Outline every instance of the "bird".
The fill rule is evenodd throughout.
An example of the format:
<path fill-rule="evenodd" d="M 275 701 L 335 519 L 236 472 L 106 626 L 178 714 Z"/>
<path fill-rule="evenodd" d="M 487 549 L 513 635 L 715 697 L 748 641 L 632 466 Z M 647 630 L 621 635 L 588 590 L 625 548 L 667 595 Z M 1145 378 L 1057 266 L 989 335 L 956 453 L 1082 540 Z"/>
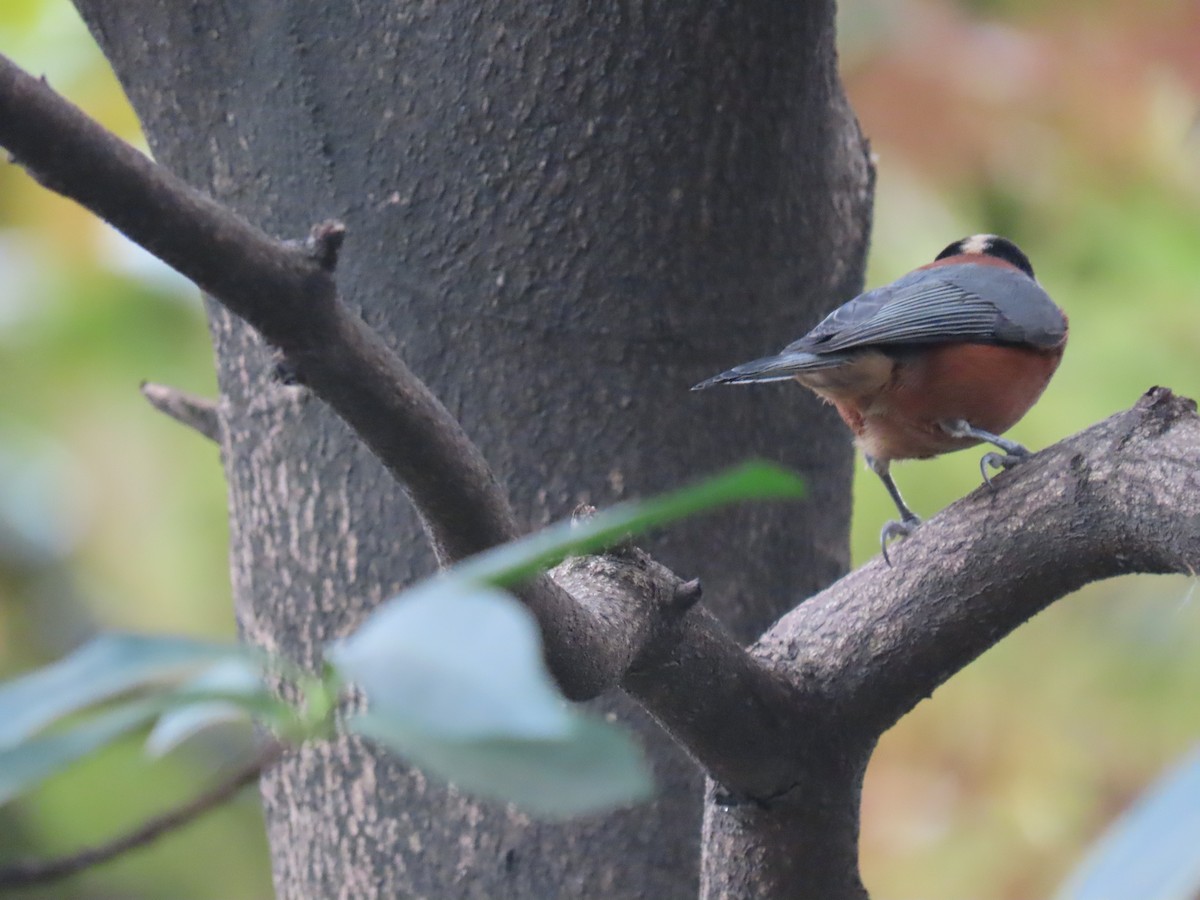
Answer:
<path fill-rule="evenodd" d="M 922 522 L 904 500 L 890 472 L 893 461 L 929 458 L 985 442 L 999 449 L 980 458 L 982 478 L 990 485 L 989 469 L 1008 469 L 1031 454 L 1023 445 L 1002 437 L 1039 399 L 1062 359 L 1068 336 L 1068 318 L 1037 281 L 1030 259 L 1013 241 L 993 234 L 977 234 L 952 242 L 930 262 L 884 286 L 866 292 L 846 302 L 778 354 L 743 363 L 692 386 L 695 391 L 721 384 L 743 384 L 795 380 L 834 406 L 899 511 L 900 520 L 887 522 L 879 535 L 883 556 L 889 566 L 888 542 L 909 536 Z"/>

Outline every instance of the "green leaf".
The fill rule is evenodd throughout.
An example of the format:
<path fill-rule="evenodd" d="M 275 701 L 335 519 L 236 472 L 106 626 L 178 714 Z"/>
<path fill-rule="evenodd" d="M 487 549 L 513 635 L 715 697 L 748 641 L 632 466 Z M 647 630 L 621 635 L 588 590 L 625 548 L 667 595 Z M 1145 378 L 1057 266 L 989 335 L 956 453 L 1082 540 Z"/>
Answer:
<path fill-rule="evenodd" d="M 640 749 L 621 729 L 585 716 L 575 716 L 569 734 L 553 740 L 488 740 L 459 742 L 439 739 L 407 729 L 396 722 L 370 713 L 350 718 L 347 727 L 390 748 L 424 770 L 444 778 L 468 793 L 502 802 L 510 802 L 527 811 L 548 818 L 562 818 L 626 806 L 647 799 L 652 793 L 653 783 Z"/>
<path fill-rule="evenodd" d="M 265 708 L 270 709 L 280 703 L 264 689 L 261 670 L 243 659 L 227 659 L 216 664 L 180 687 L 179 698 L 215 693 L 239 699 L 204 700 L 196 702 L 184 702 L 178 707 L 169 709 L 160 716 L 147 739 L 146 749 L 151 756 L 160 757 L 203 730 L 222 723 L 248 719 L 252 712 L 258 712 Z M 290 707 L 283 707 L 290 713 Z"/>
<path fill-rule="evenodd" d="M 1086 858 L 1056 895 L 1056 900 L 1113 900 L 1117 898 L 1137 898 L 1141 900 L 1193 900 L 1200 895 L 1200 773 L 1200 752 L 1199 748 L 1148 790 L 1096 843 Z"/>
<path fill-rule="evenodd" d="M 532 615 L 514 599 L 499 590 L 437 578 L 382 605 L 353 635 L 330 646 L 325 657 L 345 680 L 354 682 L 367 694 L 372 713 L 410 732 L 447 740 L 506 738 L 541 739 L 565 736 L 572 728 L 572 716 L 542 662 L 540 634 Z"/>
<path fill-rule="evenodd" d="M 732 502 L 765 499 L 798 499 L 804 495 L 804 485 L 800 477 L 778 466 L 763 462 L 750 462 L 690 486 L 650 499 L 619 504 L 579 523 L 563 522 L 521 539 L 474 556 L 455 567 L 442 577 L 467 579 L 499 586 L 509 586 L 557 564 L 569 555 L 596 552 L 622 540 L 629 535 Z"/>
<path fill-rule="evenodd" d="M 176 637 L 123 634 L 111 634 L 98 637 L 61 660 L 0 686 L 0 747 L 13 746 L 64 716 L 146 684 L 182 677 L 204 665 L 223 659 L 255 658 L 254 651 L 234 645 L 206 642 Z"/>
<path fill-rule="evenodd" d="M 426 770 L 475 794 L 519 805 L 543 816 L 565 816 L 631 803 L 648 795 L 652 783 L 640 752 L 622 730 L 579 714 L 560 696 L 543 664 L 537 624 L 521 604 L 497 589 L 436 578 L 384 605 L 352 636 L 329 647 L 327 658 L 340 676 L 358 685 L 367 695 L 371 710 L 352 719 L 347 726 L 396 750 Z"/>
<path fill-rule="evenodd" d="M 14 747 L 0 748 L 0 804 L 6 803 L 19 794 L 29 790 L 45 779 L 151 720 L 162 706 L 156 701 L 136 700 L 93 716 L 66 730 L 36 737 Z"/>
<path fill-rule="evenodd" d="M 244 708 L 227 701 L 209 701 L 200 703 L 192 703 L 164 714 L 159 718 L 146 741 L 146 752 L 154 758 L 162 757 L 201 732 L 221 724 L 250 720 L 250 715 Z"/>

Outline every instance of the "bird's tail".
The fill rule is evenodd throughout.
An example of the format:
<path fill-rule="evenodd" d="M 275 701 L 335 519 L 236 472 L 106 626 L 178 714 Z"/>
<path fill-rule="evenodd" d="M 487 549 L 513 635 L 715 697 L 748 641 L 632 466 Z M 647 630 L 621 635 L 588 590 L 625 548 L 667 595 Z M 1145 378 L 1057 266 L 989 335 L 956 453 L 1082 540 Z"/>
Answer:
<path fill-rule="evenodd" d="M 789 380 L 804 372 L 834 367 L 844 364 L 848 358 L 842 354 L 817 354 L 799 351 L 792 351 L 744 363 L 694 385 L 691 390 L 701 390 L 717 384 L 745 384 Z"/>

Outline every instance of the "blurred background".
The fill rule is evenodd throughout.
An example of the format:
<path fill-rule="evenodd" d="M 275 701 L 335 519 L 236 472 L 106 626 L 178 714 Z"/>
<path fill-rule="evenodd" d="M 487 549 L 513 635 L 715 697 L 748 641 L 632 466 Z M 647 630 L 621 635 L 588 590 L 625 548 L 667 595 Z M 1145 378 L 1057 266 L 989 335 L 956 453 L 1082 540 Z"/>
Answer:
<path fill-rule="evenodd" d="M 963 235 L 990 230 L 1012 237 L 1030 254 L 1041 281 L 1071 316 L 1071 345 L 1044 399 L 1010 434 L 1038 449 L 1128 405 L 1153 384 L 1200 396 L 1200 2 L 996 0 L 843 0 L 841 12 L 842 64 L 849 94 L 878 159 L 878 192 L 869 284 L 890 281 Z M 227 575 L 224 485 L 215 448 L 149 409 L 136 390 L 143 378 L 215 395 L 207 333 L 195 290 L 77 208 L 36 186 L 14 166 L 0 166 L 0 678 L 56 658 L 99 626 L 230 637 L 234 632 Z M 880 900 L 995 900 L 1047 896 L 1106 825 L 1157 775 L 1200 739 L 1200 606 L 1194 578 L 1146 578 L 1107 581 L 1053 606 L 949 683 L 885 737 L 867 777 L 862 840 L 866 884 Z M 0 811 L 0 860 L 65 852 L 116 833 L 197 790 L 249 751 L 246 732 L 216 731 L 159 762 L 148 762 L 129 741 Z M 155 846 L 29 898 L 267 898 L 271 894 L 267 855 L 255 798 L 250 795 Z M 111 74 L 67 0 L 6 0 L 0 7 L 0 48 L 127 139 L 140 143 L 137 124 Z M 900 467 L 897 480 L 916 511 L 927 516 L 978 486 L 977 451 Z M 862 469 L 856 485 L 855 561 L 877 553 L 878 527 L 893 511 L 878 480 Z"/>

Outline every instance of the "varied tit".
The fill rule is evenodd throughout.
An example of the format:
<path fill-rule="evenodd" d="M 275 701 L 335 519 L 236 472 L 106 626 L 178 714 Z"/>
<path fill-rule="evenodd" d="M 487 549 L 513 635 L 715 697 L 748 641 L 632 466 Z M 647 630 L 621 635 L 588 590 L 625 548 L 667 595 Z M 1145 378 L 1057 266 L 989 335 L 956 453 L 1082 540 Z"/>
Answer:
<path fill-rule="evenodd" d="M 854 434 L 870 468 L 882 479 L 902 518 L 885 524 L 880 538 L 886 560 L 888 539 L 907 536 L 921 521 L 905 503 L 889 471 L 892 460 L 927 458 L 987 441 L 1001 450 L 984 455 L 980 468 L 986 481 L 989 468 L 1006 468 L 1030 454 L 1023 446 L 1001 437 L 1039 398 L 1062 358 L 1068 334 L 1068 320 L 1035 279 L 1028 257 L 1006 238 L 986 234 L 967 237 L 948 246 L 933 261 L 889 284 L 863 294 L 839 307 L 805 335 L 778 354 L 742 364 L 693 386 L 693 391 L 716 385 L 796 380 L 833 405 Z"/>

